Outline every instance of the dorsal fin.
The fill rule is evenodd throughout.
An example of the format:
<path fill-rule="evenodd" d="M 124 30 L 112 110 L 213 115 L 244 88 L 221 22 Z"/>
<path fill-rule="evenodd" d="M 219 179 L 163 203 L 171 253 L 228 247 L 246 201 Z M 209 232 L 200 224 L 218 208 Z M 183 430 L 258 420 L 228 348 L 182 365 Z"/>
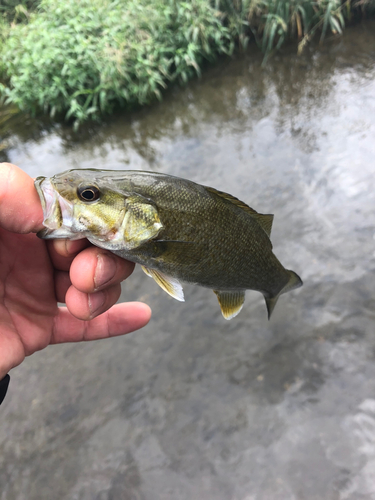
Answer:
<path fill-rule="evenodd" d="M 207 191 L 217 195 L 226 200 L 232 203 L 240 208 L 246 212 L 255 219 L 265 232 L 269 238 L 270 237 L 274 215 L 270 214 L 261 214 L 257 212 L 246 204 L 235 197 L 229 194 L 215 189 L 210 187 L 206 187 Z"/>
<path fill-rule="evenodd" d="M 273 221 L 274 215 L 272 214 L 261 214 L 257 213 L 257 214 L 252 216 L 254 217 L 265 232 L 269 238 L 270 238 Z"/>
<path fill-rule="evenodd" d="M 206 187 L 207 191 L 217 195 L 234 204 L 245 211 L 252 215 L 257 214 L 259 213 L 257 212 L 246 204 L 235 197 L 229 194 L 215 189 L 210 187 Z"/>

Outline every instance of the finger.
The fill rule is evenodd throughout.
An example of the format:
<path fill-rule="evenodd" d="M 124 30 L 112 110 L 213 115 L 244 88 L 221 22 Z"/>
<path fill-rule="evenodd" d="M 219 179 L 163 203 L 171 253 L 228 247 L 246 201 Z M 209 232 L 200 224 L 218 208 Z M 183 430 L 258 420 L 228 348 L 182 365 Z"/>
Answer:
<path fill-rule="evenodd" d="M 87 239 L 76 240 L 72 241 L 67 239 L 56 239 L 54 240 L 48 240 L 47 245 L 49 253 L 53 266 L 58 270 L 65 271 L 69 270 L 72 262 L 79 252 L 90 245 Z"/>
<path fill-rule="evenodd" d="M 55 293 L 57 302 L 64 303 L 66 294 L 71 285 L 70 277 L 68 272 L 58 271 L 56 272 L 55 273 Z"/>
<path fill-rule="evenodd" d="M 65 298 L 65 303 L 71 314 L 81 320 L 90 320 L 106 311 L 116 303 L 120 296 L 121 292 L 121 284 L 117 284 L 100 291 L 87 294 L 78 290 L 73 286 L 70 287 L 66 293 Z"/>
<path fill-rule="evenodd" d="M 25 359 L 25 351 L 20 338 L 12 327 L 1 322 L 0 331 L 0 381 L 9 371 L 9 370 L 19 365 Z"/>
<path fill-rule="evenodd" d="M 4 228 L 10 231 L 22 233 L 35 232 L 43 228 L 42 222 L 43 220 L 43 213 L 39 197 L 34 186 L 34 183 L 30 176 L 16 166 L 9 163 L 0 163 L 0 225 Z"/>
<path fill-rule="evenodd" d="M 113 254 L 106 250 L 91 246 L 80 253 L 77 256 L 73 261 L 70 270 L 70 278 L 74 287 L 84 293 L 91 293 L 121 282 L 129 276 L 133 272 L 134 264 Z"/>
<path fill-rule="evenodd" d="M 90 321 L 81 321 L 73 316 L 66 307 L 60 308 L 54 324 L 51 341 L 52 344 L 68 342 L 77 342 L 101 339 L 125 334 L 144 327 L 149 321 L 151 316 L 151 309 L 145 304 L 138 302 L 131 302 L 114 305 L 110 310 Z"/>

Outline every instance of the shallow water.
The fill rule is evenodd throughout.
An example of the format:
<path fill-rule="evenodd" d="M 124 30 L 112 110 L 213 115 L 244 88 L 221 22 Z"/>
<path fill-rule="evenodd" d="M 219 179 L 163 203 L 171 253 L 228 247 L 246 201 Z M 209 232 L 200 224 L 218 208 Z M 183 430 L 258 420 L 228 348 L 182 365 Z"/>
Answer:
<path fill-rule="evenodd" d="M 293 48 L 284 50 L 261 69 L 261 56 L 253 50 L 209 70 L 202 79 L 183 89 L 174 89 L 160 104 L 124 117 L 119 116 L 100 126 L 91 126 L 74 135 L 69 128 L 31 121 L 15 126 L 2 156 L 24 168 L 31 176 L 48 175 L 70 168 L 148 169 L 173 174 L 227 191 L 248 203 L 259 212 L 275 214 L 272 238 L 275 253 L 284 265 L 296 271 L 304 279 L 304 287 L 281 298 L 269 323 L 262 295 L 250 291 L 241 314 L 229 323 L 222 318 L 215 295 L 208 290 L 186 285 L 184 305 L 172 300 L 138 269 L 124 284 L 122 300 L 144 299 L 153 309 L 153 319 L 145 329 L 121 338 L 87 344 L 55 346 L 33 356 L 12 372 L 11 388 L 1 409 L 0 448 L 0 500 L 192 500 L 375 500 L 375 23 L 371 22 L 347 30 L 341 39 L 331 40 L 298 58 Z"/>

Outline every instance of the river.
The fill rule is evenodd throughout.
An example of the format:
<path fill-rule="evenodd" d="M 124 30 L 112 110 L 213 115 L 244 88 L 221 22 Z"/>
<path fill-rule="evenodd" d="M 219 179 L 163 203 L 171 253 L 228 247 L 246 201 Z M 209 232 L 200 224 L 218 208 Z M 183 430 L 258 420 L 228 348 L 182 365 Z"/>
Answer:
<path fill-rule="evenodd" d="M 310 48 L 299 58 L 294 47 L 286 47 L 262 68 L 262 57 L 254 47 L 207 70 L 201 79 L 169 92 L 162 102 L 125 116 L 120 113 L 103 124 L 84 127 L 75 135 L 69 127 L 31 119 L 13 128 L 2 157 L 20 166 L 32 176 L 48 175 L 71 168 L 142 169 L 177 175 L 231 193 L 261 213 L 275 213 L 272 237 L 275 253 L 286 267 L 297 271 L 305 286 L 281 297 L 269 322 L 262 295 L 249 291 L 242 312 L 230 322 L 223 320 L 215 295 L 208 289 L 185 286 L 185 304 L 173 300 L 138 269 L 123 285 L 122 300 L 144 300 L 153 308 L 153 317 L 147 328 L 120 338 L 85 344 L 54 346 L 36 354 L 12 371 L 11 388 L 1 408 L 0 447 L 0 500 L 375 500 L 375 22 L 368 22 L 346 30 L 344 36 Z"/>

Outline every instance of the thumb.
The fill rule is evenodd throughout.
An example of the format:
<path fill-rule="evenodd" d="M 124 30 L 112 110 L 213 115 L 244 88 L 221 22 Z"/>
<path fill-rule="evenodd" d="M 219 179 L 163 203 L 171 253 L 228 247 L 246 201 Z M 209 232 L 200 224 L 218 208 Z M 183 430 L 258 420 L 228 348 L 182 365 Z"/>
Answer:
<path fill-rule="evenodd" d="M 0 163 L 0 227 L 12 232 L 23 233 L 36 232 L 42 228 L 43 213 L 39 197 L 34 186 L 33 179 L 21 169 L 16 166 L 9 163 Z"/>

